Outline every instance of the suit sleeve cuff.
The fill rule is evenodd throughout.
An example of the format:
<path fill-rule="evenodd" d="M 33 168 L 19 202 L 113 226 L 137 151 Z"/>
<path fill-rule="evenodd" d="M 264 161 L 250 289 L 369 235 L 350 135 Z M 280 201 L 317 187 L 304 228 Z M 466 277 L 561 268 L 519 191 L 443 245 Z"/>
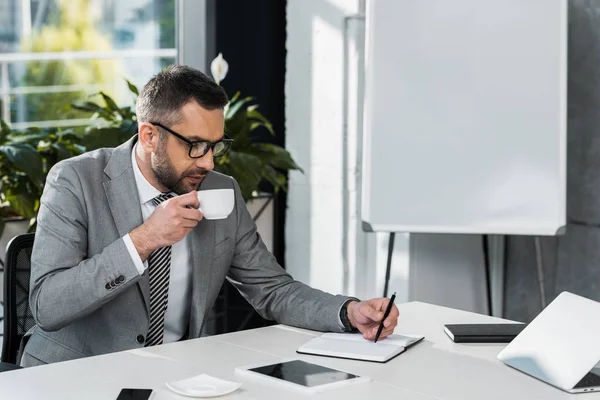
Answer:
<path fill-rule="evenodd" d="M 360 300 L 356 298 L 349 298 L 342 304 L 340 308 L 338 313 L 339 317 L 339 323 L 342 328 L 343 332 L 356 332 L 357 330 L 356 328 L 352 327 L 348 318 L 347 313 L 347 307 L 350 302 L 355 301 L 360 302 Z"/>
<path fill-rule="evenodd" d="M 139 274 L 142 275 L 148 267 L 148 261 L 142 262 L 141 258 L 131 239 L 129 234 L 126 234 L 123 238 L 124 242 L 133 262 L 137 269 Z"/>

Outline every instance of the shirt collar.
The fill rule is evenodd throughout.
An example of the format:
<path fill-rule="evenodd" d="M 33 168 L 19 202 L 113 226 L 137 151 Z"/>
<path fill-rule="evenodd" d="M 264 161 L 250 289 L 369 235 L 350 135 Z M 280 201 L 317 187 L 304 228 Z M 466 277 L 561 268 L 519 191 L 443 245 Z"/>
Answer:
<path fill-rule="evenodd" d="M 142 205 L 151 200 L 157 196 L 161 194 L 161 192 L 149 183 L 147 179 L 143 175 L 137 163 L 136 156 L 136 149 L 138 144 L 137 143 L 133 146 L 132 155 L 132 165 L 138 193 L 139 198 Z"/>

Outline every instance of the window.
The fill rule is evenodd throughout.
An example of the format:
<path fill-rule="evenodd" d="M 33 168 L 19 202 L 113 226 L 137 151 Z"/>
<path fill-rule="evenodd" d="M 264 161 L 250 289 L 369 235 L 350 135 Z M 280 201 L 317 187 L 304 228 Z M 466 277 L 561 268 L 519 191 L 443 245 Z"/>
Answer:
<path fill-rule="evenodd" d="M 85 99 L 101 90 L 109 94 L 120 105 L 134 104 L 125 79 L 140 87 L 165 66 L 175 62 L 177 54 L 175 46 L 175 0 L 0 0 L 0 117 L 15 129 L 23 129 L 33 126 L 45 127 L 82 125 L 87 123 L 89 115 L 68 108 L 68 104 Z"/>

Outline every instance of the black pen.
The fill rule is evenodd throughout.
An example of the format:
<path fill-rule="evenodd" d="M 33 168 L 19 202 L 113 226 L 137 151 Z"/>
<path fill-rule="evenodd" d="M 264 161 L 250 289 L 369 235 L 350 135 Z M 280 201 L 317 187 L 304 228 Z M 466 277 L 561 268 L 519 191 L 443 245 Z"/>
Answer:
<path fill-rule="evenodd" d="M 386 310 L 380 324 L 378 331 L 374 340 L 374 343 L 376 343 L 380 336 L 384 326 L 384 322 L 387 317 L 388 317 L 392 307 L 395 299 L 396 293 L 394 292 L 389 302 Z"/>

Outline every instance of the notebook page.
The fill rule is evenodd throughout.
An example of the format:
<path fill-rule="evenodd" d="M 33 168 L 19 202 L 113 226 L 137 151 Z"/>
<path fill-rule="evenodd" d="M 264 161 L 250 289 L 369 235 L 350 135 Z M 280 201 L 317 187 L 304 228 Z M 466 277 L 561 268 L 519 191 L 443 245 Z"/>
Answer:
<path fill-rule="evenodd" d="M 384 362 L 403 352 L 405 348 L 400 346 L 383 344 L 366 341 L 337 340 L 325 339 L 322 337 L 315 337 L 315 338 L 299 347 L 297 351 L 302 354 L 307 354 L 328 356 L 371 361 Z"/>
<path fill-rule="evenodd" d="M 424 336 L 414 335 L 407 335 L 393 334 L 377 342 L 379 343 L 393 345 L 404 347 L 408 347 L 415 342 L 421 340 Z M 366 340 L 361 333 L 324 333 L 321 337 L 326 339 L 343 340 L 348 340 L 360 342 L 371 342 Z"/>

